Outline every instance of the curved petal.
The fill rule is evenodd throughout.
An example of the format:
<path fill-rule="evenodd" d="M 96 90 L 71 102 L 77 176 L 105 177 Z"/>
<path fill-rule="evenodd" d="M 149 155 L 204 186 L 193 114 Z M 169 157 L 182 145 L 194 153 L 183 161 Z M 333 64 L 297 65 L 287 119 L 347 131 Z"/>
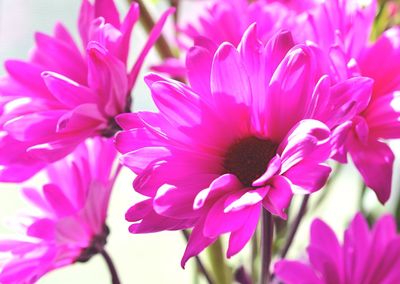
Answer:
<path fill-rule="evenodd" d="M 365 144 L 361 142 L 357 139 L 351 138 L 347 145 L 350 154 L 355 165 L 361 174 L 367 186 L 374 190 L 380 202 L 385 203 L 389 198 L 391 193 L 392 173 L 393 169 L 394 155 L 392 151 L 385 143 L 371 139 Z"/>

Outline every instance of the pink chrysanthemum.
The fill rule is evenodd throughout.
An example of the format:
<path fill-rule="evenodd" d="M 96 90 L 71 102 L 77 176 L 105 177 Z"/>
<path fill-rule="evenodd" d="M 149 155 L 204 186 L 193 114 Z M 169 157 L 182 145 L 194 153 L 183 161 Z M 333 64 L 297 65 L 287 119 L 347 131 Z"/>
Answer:
<path fill-rule="evenodd" d="M 311 237 L 310 244 L 307 249 L 309 261 L 308 263 L 298 261 L 282 260 L 275 265 L 275 272 L 278 278 L 286 284 L 328 284 L 332 283 L 339 284 L 389 284 L 400 283 L 400 236 L 397 232 L 395 219 L 390 215 L 385 216 L 380 218 L 371 230 L 368 227 L 366 220 L 361 214 L 357 214 L 344 235 L 344 239 L 341 245 L 333 231 L 327 224 L 318 219 L 314 221 L 311 227 Z"/>
<path fill-rule="evenodd" d="M 24 195 L 34 206 L 37 213 L 26 216 L 21 220 L 22 235 L 17 238 L 5 239 L 0 240 L 0 250 L 2 258 L 0 277 L 0 283 L 16 284 L 25 283 L 33 283 L 50 271 L 80 261 L 86 261 L 95 254 L 101 252 L 105 244 L 108 233 L 108 229 L 105 223 L 110 195 L 115 179 L 116 151 L 113 144 L 109 139 L 101 138 L 93 138 L 78 146 L 73 153 L 49 166 L 45 170 L 48 175 L 48 182 L 41 189 L 27 188 L 23 190 Z"/>
<path fill-rule="evenodd" d="M 116 140 L 117 147 L 124 155 L 122 161 L 138 175 L 134 182 L 134 189 L 148 198 L 132 207 L 126 215 L 128 221 L 137 222 L 129 227 L 132 234 L 195 227 L 182 261 L 183 266 L 188 258 L 199 253 L 224 233 L 230 233 L 230 240 L 227 256 L 232 256 L 241 250 L 251 237 L 256 228 L 262 207 L 281 218 L 286 218 L 285 211 L 294 193 L 310 194 L 323 186 L 331 170 L 324 162 L 331 154 L 331 133 L 329 127 L 314 118 L 322 119 L 329 125 L 338 125 L 351 116 L 351 109 L 369 98 L 371 82 L 364 78 L 356 78 L 331 87 L 327 76 L 320 74 L 313 48 L 305 45 L 294 46 L 290 32 L 279 33 L 265 45 L 258 40 L 255 24 L 246 32 L 238 49 L 228 43 L 221 45 L 215 55 L 211 51 L 216 49 L 209 40 L 202 39 L 190 51 L 187 58 L 188 76 L 192 87 L 154 75 L 147 76 L 146 80 L 160 113 L 141 112 L 119 116 L 117 120 L 125 131 L 118 134 Z"/>
<path fill-rule="evenodd" d="M 265 43 L 278 31 L 284 29 L 292 31 L 297 27 L 297 16 L 298 12 L 291 9 L 280 3 L 267 3 L 270 1 L 264 0 L 251 1 L 245 0 L 217 0 L 210 3 L 195 3 L 198 7 L 199 12 L 196 19 L 180 24 L 177 28 L 178 31 L 177 44 L 184 53 L 192 46 L 197 37 L 204 37 L 212 41 L 217 46 L 225 42 L 229 42 L 235 46 L 239 44 L 244 33 L 251 24 L 257 23 L 258 29 L 258 38 Z M 153 67 L 154 71 L 166 73 L 172 76 L 185 77 L 184 61 L 173 58 L 170 58 L 158 66 Z"/>
<path fill-rule="evenodd" d="M 348 126 L 349 133 L 343 147 L 335 157 L 338 161 L 347 162 L 346 156 L 348 152 L 360 172 L 367 186 L 373 189 L 382 204 L 390 197 L 394 156 L 391 149 L 383 142 L 387 139 L 400 139 L 400 76 L 398 71 L 400 67 L 400 28 L 396 27 L 388 30 L 378 38 L 376 42 L 370 45 L 368 41 L 376 12 L 377 1 L 349 1 L 327 0 L 311 13 L 308 23 L 305 27 L 305 37 L 318 43 L 331 57 L 335 67 L 342 70 L 343 77 L 359 74 L 374 79 L 374 86 L 372 96 L 370 101 L 354 118 Z"/>
<path fill-rule="evenodd" d="M 132 69 L 128 73 L 127 60 L 132 29 L 139 17 L 139 9 L 137 4 L 132 4 L 125 19 L 121 22 L 113 0 L 96 0 L 93 5 L 87 0 L 83 0 L 78 25 L 84 50 L 81 50 L 67 30 L 60 24 L 56 24 L 53 37 L 40 33 L 35 34 L 36 45 L 28 61 L 9 60 L 4 64 L 9 75 L 0 82 L 0 181 L 20 181 L 29 178 L 47 163 L 57 160 L 68 154 L 80 143 L 88 137 L 97 135 L 112 136 L 118 129 L 113 119 L 117 114 L 128 112 L 131 104 L 130 93 L 145 57 L 157 38 L 170 10 L 164 14 L 154 29 Z"/>

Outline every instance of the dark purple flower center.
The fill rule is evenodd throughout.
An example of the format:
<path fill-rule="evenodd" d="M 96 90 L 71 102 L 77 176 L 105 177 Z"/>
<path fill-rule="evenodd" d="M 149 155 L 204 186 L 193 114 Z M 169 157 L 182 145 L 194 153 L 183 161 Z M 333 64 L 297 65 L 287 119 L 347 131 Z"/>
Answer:
<path fill-rule="evenodd" d="M 251 187 L 253 182 L 265 172 L 270 161 L 276 154 L 278 144 L 277 144 L 270 140 L 262 139 L 255 137 L 247 137 L 236 142 L 227 151 L 223 164 L 224 169 L 229 173 L 235 174 L 245 187 Z"/>
<path fill-rule="evenodd" d="M 75 260 L 75 262 L 86 262 L 91 259 L 91 257 L 97 254 L 97 253 L 101 253 L 103 249 L 107 242 L 107 238 L 110 232 L 110 231 L 107 225 L 104 225 L 103 230 L 100 234 L 94 236 L 91 241 L 90 245 L 86 248 L 82 250 L 80 255 Z"/>
<path fill-rule="evenodd" d="M 120 126 L 117 123 L 114 118 L 110 118 L 108 121 L 108 123 L 107 128 L 104 129 L 100 131 L 100 135 L 104 137 L 109 138 L 113 137 L 118 131 L 122 130 Z"/>

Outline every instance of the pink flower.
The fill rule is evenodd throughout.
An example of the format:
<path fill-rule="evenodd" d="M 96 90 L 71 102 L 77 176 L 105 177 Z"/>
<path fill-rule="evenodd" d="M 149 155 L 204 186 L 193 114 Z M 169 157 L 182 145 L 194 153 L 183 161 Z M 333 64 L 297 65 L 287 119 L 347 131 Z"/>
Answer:
<path fill-rule="evenodd" d="M 346 154 L 349 153 L 352 159 L 362 176 L 366 185 L 374 190 L 380 202 L 384 203 L 390 198 L 394 156 L 391 149 L 386 145 L 385 140 L 400 138 L 400 76 L 398 70 L 400 70 L 400 28 L 396 27 L 388 30 L 378 38 L 375 43 L 369 44 L 368 40 L 376 11 L 377 1 L 370 1 L 368 5 L 360 1 L 350 1 L 328 0 L 311 14 L 309 22 L 310 32 L 305 34 L 307 38 L 315 41 L 329 53 L 336 69 L 342 71 L 342 78 L 361 74 L 374 80 L 374 86 L 371 101 L 354 117 L 352 124 L 348 124 L 348 137 L 339 153 L 335 158 L 341 162 L 347 162 Z"/>
<path fill-rule="evenodd" d="M 41 189 L 25 188 L 23 192 L 28 201 L 35 207 L 33 212 L 29 211 L 30 216 L 25 216 L 21 221 L 22 235 L 16 238 L 4 239 L 0 241 L 0 250 L 2 257 L 0 277 L 0 282 L 9 284 L 30 283 L 35 282 L 46 273 L 61 267 L 69 265 L 75 262 L 86 261 L 92 256 L 102 250 L 106 242 L 108 229 L 105 223 L 110 195 L 116 177 L 115 172 L 116 152 L 112 142 L 108 139 L 98 137 L 93 139 L 89 139 L 77 147 L 73 153 L 49 166 L 45 170 L 48 175 L 48 182 Z"/>
<path fill-rule="evenodd" d="M 400 283 L 400 235 L 396 231 L 396 223 L 394 218 L 390 215 L 381 217 L 377 223 L 370 230 L 365 219 L 361 214 L 357 214 L 348 228 L 345 233 L 343 242 L 341 245 L 332 229 L 320 219 L 314 221 L 311 227 L 311 239 L 307 251 L 309 262 L 305 263 L 300 261 L 282 260 L 275 265 L 275 272 L 278 278 L 286 284 L 322 284 L 326 283 L 345 284 L 377 284 Z"/>
<path fill-rule="evenodd" d="M 364 78 L 356 78 L 331 87 L 327 76 L 321 74 L 316 61 L 315 48 L 304 45 L 295 46 L 289 32 L 280 32 L 264 46 L 258 39 L 255 24 L 248 29 L 237 49 L 230 43 L 221 44 L 216 53 L 212 42 L 202 39 L 189 52 L 187 62 L 190 87 L 152 74 L 146 78 L 159 113 L 142 112 L 118 116 L 117 121 L 125 131 L 116 136 L 116 146 L 124 155 L 121 161 L 138 175 L 133 183 L 136 191 L 146 196 L 145 200 L 133 206 L 126 214 L 127 221 L 135 222 L 130 228 L 131 233 L 143 233 L 194 227 L 181 265 L 216 240 L 221 234 L 230 233 L 228 257 L 238 253 L 254 234 L 262 207 L 275 215 L 286 218 L 285 210 L 288 206 L 294 193 L 308 194 L 318 190 L 324 185 L 331 169 L 324 163 L 331 153 L 331 133 L 329 127 L 312 117 L 323 120 L 329 125 L 339 125 L 351 116 L 351 109 L 369 98 L 371 82 Z"/>
<path fill-rule="evenodd" d="M 98 0 L 92 5 L 88 0 L 83 0 L 78 25 L 84 51 L 75 42 L 69 32 L 60 24 L 56 25 L 53 36 L 38 33 L 35 35 L 36 45 L 28 61 L 9 60 L 4 64 L 9 75 L 0 82 L 0 109 L 1 113 L 0 124 L 0 181 L 20 181 L 29 178 L 48 162 L 56 161 L 71 152 L 80 143 L 88 137 L 99 135 L 109 137 L 119 130 L 113 118 L 118 114 L 130 111 L 131 102 L 130 93 L 147 53 L 156 40 L 166 19 L 173 10 L 168 10 L 154 28 L 144 48 L 133 67 L 128 71 L 127 60 L 132 29 L 139 17 L 139 9 L 137 3 L 131 6 L 125 19 L 121 22 L 113 0 Z"/>
<path fill-rule="evenodd" d="M 196 3 L 196 9 L 200 11 L 194 20 L 181 24 L 177 27 L 178 33 L 177 44 L 184 54 L 192 46 L 194 41 L 199 37 L 203 37 L 213 41 L 217 47 L 225 41 L 237 46 L 240 42 L 244 33 L 252 23 L 257 23 L 258 29 L 258 37 L 264 44 L 277 32 L 283 29 L 287 29 L 291 31 L 296 28 L 298 19 L 296 17 L 298 12 L 291 9 L 280 3 L 266 3 L 270 1 L 264 0 L 251 1 L 245 0 L 220 0 L 216 1 L 212 1 L 206 5 L 203 3 Z M 166 73 L 173 77 L 185 77 L 184 62 L 185 61 L 171 58 L 159 65 L 153 68 L 154 71 Z"/>

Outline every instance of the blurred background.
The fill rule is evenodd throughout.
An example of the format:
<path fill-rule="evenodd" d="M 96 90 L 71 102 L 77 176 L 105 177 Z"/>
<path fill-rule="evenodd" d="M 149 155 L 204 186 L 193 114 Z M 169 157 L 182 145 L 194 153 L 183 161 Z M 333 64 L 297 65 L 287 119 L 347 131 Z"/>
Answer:
<path fill-rule="evenodd" d="M 125 211 L 138 199 L 132 188 L 133 175 L 127 170 L 123 170 L 117 181 L 112 196 L 109 213 L 108 224 L 111 229 L 107 247 L 114 260 L 123 283 L 172 283 L 192 283 L 194 272 L 194 261 L 190 260 L 186 270 L 180 268 L 180 259 L 184 252 L 185 242 L 180 232 L 171 232 L 148 235 L 133 235 L 128 233 L 128 224 L 124 218 Z M 34 31 L 51 33 L 54 25 L 57 21 L 64 23 L 75 36 L 77 35 L 76 22 L 81 0 L 0 0 L 0 76 L 5 74 L 2 63 L 7 59 L 12 58 L 26 59 L 33 44 Z M 309 224 L 314 217 L 320 217 L 330 224 L 340 235 L 351 218 L 359 209 L 359 199 L 361 192 L 361 177 L 351 165 L 342 168 L 340 174 L 329 187 L 325 200 L 314 210 L 315 204 L 322 192 L 311 196 L 310 211 L 302 224 L 294 245 L 290 251 L 289 257 L 298 257 L 307 244 L 309 235 Z M 97 256 L 87 263 L 75 265 L 55 271 L 42 278 L 38 283 L 43 284 L 56 283 L 60 284 L 81 283 L 110 284 L 110 279 L 106 266 L 101 256 Z M 22 185 L 0 184 L 0 219 L 4 219 L 15 214 L 27 206 L 17 190 Z M 379 206 L 373 193 L 368 190 L 362 204 L 366 211 L 379 215 L 386 211 L 393 211 L 396 206 L 399 193 L 399 164 L 397 160 L 394 173 L 394 183 L 392 199 L 385 208 Z M 151 110 L 153 106 L 149 94 L 140 78 L 134 92 L 134 110 Z M 143 29 L 136 27 L 132 42 L 133 59 L 145 42 L 145 34 Z M 162 1 L 149 1 L 148 4 L 153 6 L 151 10 L 157 16 L 167 5 Z M 195 12 L 191 4 L 185 2 L 182 8 L 186 18 Z M 230 260 L 235 263 L 246 262 L 248 253 L 244 252 Z M 117 0 L 122 16 L 127 10 L 127 2 Z M 147 59 L 147 66 L 158 60 L 157 56 L 153 51 Z M 0 235 L 10 234 L 10 230 L 5 226 L 0 226 Z M 295 198 L 292 212 L 296 212 L 301 198 Z M 393 143 L 393 149 L 399 154 L 400 144 Z M 40 184 L 40 176 L 32 182 Z M 172 31 L 171 23 L 166 27 Z M 145 67 L 144 73 L 148 72 Z"/>

